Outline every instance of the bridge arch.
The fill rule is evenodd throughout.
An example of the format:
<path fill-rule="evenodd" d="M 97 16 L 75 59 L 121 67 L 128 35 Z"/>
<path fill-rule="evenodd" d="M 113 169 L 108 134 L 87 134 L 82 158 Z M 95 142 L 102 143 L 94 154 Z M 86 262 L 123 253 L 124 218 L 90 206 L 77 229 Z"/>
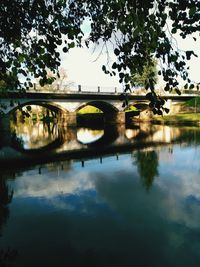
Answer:
<path fill-rule="evenodd" d="M 125 123 L 125 113 L 119 110 L 117 107 L 106 101 L 88 101 L 90 102 L 86 102 L 78 106 L 78 107 L 75 112 L 78 113 L 79 110 L 88 105 L 95 107 L 99 109 L 103 112 L 103 123 L 106 124 L 120 124 Z"/>
<path fill-rule="evenodd" d="M 20 103 L 19 103 L 11 108 L 10 109 L 8 113 L 9 114 L 11 114 L 17 110 L 26 106 L 27 106 L 31 105 L 44 107 L 49 109 L 57 113 L 62 112 L 66 113 L 70 112 L 68 110 L 64 108 L 60 105 L 54 102 L 48 101 L 43 101 L 45 100 L 41 101 L 31 100 L 32 101 L 27 101 Z"/>
<path fill-rule="evenodd" d="M 130 100 L 129 106 L 132 106 L 136 108 L 140 111 L 143 111 L 148 109 L 149 108 L 149 104 L 145 101 L 139 101 L 131 102 Z"/>
<path fill-rule="evenodd" d="M 76 113 L 77 112 L 83 108 L 88 105 L 93 106 L 99 109 L 104 113 L 106 114 L 107 113 L 115 113 L 120 111 L 113 105 L 105 101 L 88 101 L 90 102 L 83 103 L 76 109 Z"/>

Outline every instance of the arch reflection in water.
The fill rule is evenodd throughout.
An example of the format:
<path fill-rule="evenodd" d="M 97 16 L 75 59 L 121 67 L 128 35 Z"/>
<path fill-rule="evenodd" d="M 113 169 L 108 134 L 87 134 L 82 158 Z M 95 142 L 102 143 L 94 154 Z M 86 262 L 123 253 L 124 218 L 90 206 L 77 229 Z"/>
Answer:
<path fill-rule="evenodd" d="M 54 120 L 56 115 L 50 110 L 46 108 L 38 106 L 34 106 L 23 107 L 27 109 L 26 112 L 23 110 L 18 110 L 13 114 L 13 118 L 11 124 L 12 145 L 17 148 L 25 150 L 34 150 L 49 146 L 53 142 L 61 137 L 61 132 L 58 127 Z"/>
<path fill-rule="evenodd" d="M 161 142 L 166 143 L 170 143 L 180 137 L 183 131 L 183 129 L 178 127 L 171 127 L 167 125 L 154 125 L 150 123 L 146 122 L 148 123 L 142 123 L 138 125 L 134 125 L 134 127 L 126 129 L 125 134 L 126 138 L 130 140 L 136 142 L 152 142 L 157 143 Z"/>
<path fill-rule="evenodd" d="M 77 141 L 82 144 L 89 146 L 93 146 L 98 147 L 106 145 L 109 145 L 116 141 L 116 140 L 119 136 L 119 129 L 114 125 L 105 125 L 103 126 L 105 127 L 96 129 L 92 128 L 81 128 L 77 129 Z"/>
<path fill-rule="evenodd" d="M 85 128 L 81 128 L 77 130 L 77 138 L 78 142 L 82 143 L 83 144 L 89 144 L 95 142 L 103 137 L 104 133 L 104 130 L 102 129 L 93 129 Z"/>

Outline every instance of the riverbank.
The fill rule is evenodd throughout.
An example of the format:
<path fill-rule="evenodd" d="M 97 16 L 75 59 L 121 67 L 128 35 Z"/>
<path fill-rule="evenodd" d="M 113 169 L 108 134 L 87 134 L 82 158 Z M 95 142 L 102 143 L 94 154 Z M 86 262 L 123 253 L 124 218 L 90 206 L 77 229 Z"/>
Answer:
<path fill-rule="evenodd" d="M 191 125 L 200 126 L 200 113 L 181 113 L 179 114 L 174 115 L 158 116 L 154 116 L 151 120 L 152 123 L 162 124 L 171 125 Z"/>

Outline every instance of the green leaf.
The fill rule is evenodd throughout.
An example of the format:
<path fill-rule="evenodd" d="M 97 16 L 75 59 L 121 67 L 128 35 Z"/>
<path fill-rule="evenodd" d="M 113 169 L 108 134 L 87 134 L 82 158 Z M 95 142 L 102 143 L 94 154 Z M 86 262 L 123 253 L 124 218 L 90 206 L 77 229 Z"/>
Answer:
<path fill-rule="evenodd" d="M 117 57 L 120 53 L 120 50 L 116 48 L 114 49 L 114 53 Z"/>
<path fill-rule="evenodd" d="M 121 79 L 123 79 L 125 75 L 125 74 L 121 72 L 122 73 L 119 73 L 120 80 Z"/>
<path fill-rule="evenodd" d="M 26 106 L 27 111 L 29 111 L 29 113 L 32 109 L 30 105 L 28 106 Z"/>
<path fill-rule="evenodd" d="M 173 28 L 171 31 L 172 34 L 176 34 L 177 30 L 176 28 Z"/>
<path fill-rule="evenodd" d="M 168 114 L 170 110 L 168 108 L 164 108 L 164 111 Z"/>
<path fill-rule="evenodd" d="M 106 66 L 104 65 L 103 64 L 102 69 L 105 73 L 106 71 Z"/>
<path fill-rule="evenodd" d="M 176 93 L 179 95 L 181 95 L 181 91 L 177 88 L 175 88 Z"/>
<path fill-rule="evenodd" d="M 64 47 L 63 50 L 64 53 L 68 52 L 68 48 L 66 47 Z"/>
<path fill-rule="evenodd" d="M 74 48 L 75 47 L 75 43 L 73 42 L 72 41 L 69 45 L 69 48 Z"/>
<path fill-rule="evenodd" d="M 191 18 L 194 14 L 195 16 L 195 14 L 197 10 L 195 4 L 194 7 L 193 5 L 189 11 L 189 15 Z"/>
<path fill-rule="evenodd" d="M 169 83 L 168 82 L 164 88 L 165 91 L 169 91 L 170 89 Z"/>
<path fill-rule="evenodd" d="M 117 67 L 117 65 L 115 61 L 112 66 L 113 69 L 116 69 Z"/>

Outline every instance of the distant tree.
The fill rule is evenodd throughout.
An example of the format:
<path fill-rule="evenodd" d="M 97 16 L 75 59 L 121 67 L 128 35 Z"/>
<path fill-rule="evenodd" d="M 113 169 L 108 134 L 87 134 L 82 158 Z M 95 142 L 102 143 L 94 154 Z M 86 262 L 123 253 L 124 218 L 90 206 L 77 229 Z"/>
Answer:
<path fill-rule="evenodd" d="M 0 92 L 3 92 L 11 89 L 16 86 L 16 83 L 18 83 L 18 78 L 15 74 L 14 76 L 10 71 L 6 77 L 6 79 L 0 79 Z"/>
<path fill-rule="evenodd" d="M 145 88 L 145 86 L 146 86 L 150 83 L 150 79 L 151 79 L 153 84 L 155 85 L 157 83 L 158 79 L 157 62 L 154 58 L 151 63 L 150 61 L 150 64 L 146 65 L 148 64 L 144 65 L 144 66 L 142 74 L 137 74 L 137 73 L 131 76 L 133 85 L 134 86 L 138 87 L 137 86 Z"/>
<path fill-rule="evenodd" d="M 6 80 L 9 72 L 16 76 L 23 75 L 26 79 L 24 86 L 27 87 L 31 86 L 30 74 L 39 79 L 40 85 L 42 86 L 48 83 L 52 83 L 52 79 L 47 76 L 47 68 L 59 77 L 59 69 L 61 57 L 57 46 L 61 46 L 64 53 L 75 47 L 88 46 L 92 43 L 98 43 L 108 51 L 107 47 L 108 43 L 112 44 L 114 53 L 116 58 L 110 67 L 109 63 L 102 66 L 104 72 L 111 75 L 119 75 L 119 81 L 124 84 L 125 91 L 130 90 L 131 80 L 131 75 L 137 74 L 142 75 L 145 65 L 149 65 L 153 58 L 158 58 L 161 66 L 159 73 L 163 78 L 166 83 L 165 90 L 169 91 L 176 87 L 177 94 L 179 93 L 177 77 L 181 77 L 186 84 L 191 82 L 188 76 L 186 61 L 195 55 L 194 51 L 181 51 L 174 40 L 172 34 L 178 33 L 183 39 L 190 35 L 196 41 L 194 34 L 199 32 L 200 8 L 200 0 L 183 0 L 179 1 L 175 0 L 112 0 L 108 1 L 102 0 L 61 0 L 57 1 L 53 0 L 2 0 L 0 7 L 0 80 Z M 157 100 L 152 79 L 149 77 L 149 82 L 145 84 L 145 87 L 150 89 L 152 93 L 148 95 L 149 100 L 153 103 L 157 110 L 162 110 L 162 104 Z M 91 29 L 88 39 L 84 40 L 84 34 L 82 31 L 82 25 L 87 18 L 91 23 Z M 14 85 L 19 86 L 19 80 L 17 80 Z M 172 26 L 168 25 L 169 21 Z"/>
<path fill-rule="evenodd" d="M 56 78 L 52 71 L 47 71 L 48 80 L 49 79 L 51 79 L 51 83 L 46 84 L 41 86 L 39 80 L 39 78 L 36 79 L 36 89 L 43 90 L 43 91 L 47 90 L 48 91 L 52 91 L 59 90 L 68 89 L 74 84 L 73 82 L 68 80 L 68 77 L 67 72 L 64 68 L 60 68 L 59 72 L 59 76 L 57 77 Z"/>

